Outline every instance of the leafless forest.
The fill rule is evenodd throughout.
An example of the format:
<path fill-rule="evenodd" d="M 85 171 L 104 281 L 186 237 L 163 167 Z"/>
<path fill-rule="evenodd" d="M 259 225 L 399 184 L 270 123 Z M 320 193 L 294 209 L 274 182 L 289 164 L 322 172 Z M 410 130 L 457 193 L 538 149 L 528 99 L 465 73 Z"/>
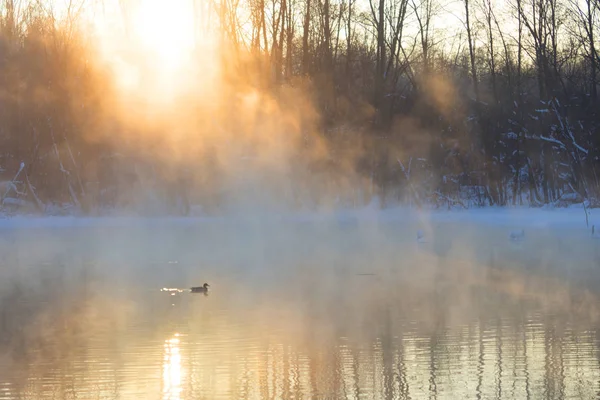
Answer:
<path fill-rule="evenodd" d="M 117 209 L 154 212 L 187 213 L 190 205 L 200 205 L 206 213 L 217 213 L 244 196 L 296 208 L 357 207 L 376 201 L 380 205 L 405 204 L 440 207 L 473 207 L 489 205 L 564 205 L 584 201 L 591 207 L 600 205 L 600 104 L 598 98 L 600 0 L 192 0 L 193 46 L 185 65 L 170 75 L 156 72 L 155 62 L 137 51 L 136 44 L 109 52 L 93 30 L 87 2 L 67 2 L 60 14 L 51 2 L 5 0 L 0 3 L 0 159 L 3 209 L 8 212 L 93 213 Z M 112 43 L 129 43 L 131 14 L 139 2 L 120 0 L 115 6 L 119 27 L 111 30 Z M 137 69 L 138 84 L 133 90 L 123 82 L 123 62 Z M 166 37 L 174 25 L 157 23 L 153 29 Z M 107 12 L 104 4 L 93 4 L 96 13 Z M 157 76 L 171 79 L 159 86 Z"/>

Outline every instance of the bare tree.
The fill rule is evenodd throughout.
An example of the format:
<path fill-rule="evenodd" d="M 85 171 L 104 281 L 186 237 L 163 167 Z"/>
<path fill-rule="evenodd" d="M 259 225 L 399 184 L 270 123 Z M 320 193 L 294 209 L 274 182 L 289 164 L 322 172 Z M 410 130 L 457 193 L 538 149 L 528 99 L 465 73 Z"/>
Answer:
<path fill-rule="evenodd" d="M 474 40 L 472 32 L 472 28 L 470 22 L 470 13 L 469 0 L 464 0 L 465 12 L 465 27 L 467 34 L 471 67 L 471 73 L 473 85 L 475 96 L 476 101 L 479 102 L 479 94 L 477 74 L 475 55 Z"/>

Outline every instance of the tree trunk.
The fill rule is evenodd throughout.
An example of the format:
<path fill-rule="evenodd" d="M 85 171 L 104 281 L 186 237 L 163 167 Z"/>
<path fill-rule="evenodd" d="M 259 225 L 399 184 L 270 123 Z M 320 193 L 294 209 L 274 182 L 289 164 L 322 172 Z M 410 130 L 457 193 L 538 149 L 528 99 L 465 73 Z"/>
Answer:
<path fill-rule="evenodd" d="M 309 35 L 310 24 L 311 12 L 311 0 L 306 0 L 306 6 L 304 19 L 303 30 L 302 63 L 302 69 L 304 75 L 308 75 L 310 70 L 309 65 L 310 64 L 308 43 Z"/>
<path fill-rule="evenodd" d="M 597 71 L 598 55 L 596 51 L 595 43 L 594 30 L 595 29 L 593 15 L 593 9 L 594 5 L 591 4 L 592 0 L 586 0 L 587 8 L 587 19 L 588 27 L 587 29 L 589 38 L 590 48 L 590 56 L 591 64 L 590 69 L 591 91 L 590 93 L 592 106 L 596 105 L 598 96 L 597 89 L 598 84 L 597 81 Z M 600 3 L 597 4 L 598 8 L 600 9 Z"/>
<path fill-rule="evenodd" d="M 469 6 L 469 0 L 464 0 L 466 21 L 466 27 L 469 49 L 471 68 L 471 72 L 475 97 L 476 100 L 479 104 L 479 93 L 477 76 L 475 55 L 474 50 L 474 46 L 471 29 L 469 17 L 470 13 Z"/>

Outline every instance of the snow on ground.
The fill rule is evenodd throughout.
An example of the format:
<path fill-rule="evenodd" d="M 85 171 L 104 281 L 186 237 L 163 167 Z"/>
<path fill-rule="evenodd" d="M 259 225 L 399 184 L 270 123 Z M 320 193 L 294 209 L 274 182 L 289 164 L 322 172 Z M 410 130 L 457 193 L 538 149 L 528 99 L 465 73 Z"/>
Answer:
<path fill-rule="evenodd" d="M 335 221 L 342 227 L 349 227 L 362 222 L 419 223 L 426 224 L 445 223 L 457 223 L 489 225 L 498 227 L 531 228 L 582 228 L 591 230 L 594 225 L 597 231 L 600 227 L 600 209 L 584 209 L 581 205 L 568 208 L 513 208 L 491 207 L 478 209 L 421 211 L 407 208 L 396 208 L 381 210 L 372 207 L 356 210 L 343 210 L 328 212 L 252 212 L 238 213 L 225 216 L 155 217 L 133 216 L 102 216 L 98 217 L 80 216 L 18 216 L 0 218 L 0 229 L 47 228 L 146 226 L 195 226 L 205 222 L 234 221 L 295 223 L 301 222 Z"/>

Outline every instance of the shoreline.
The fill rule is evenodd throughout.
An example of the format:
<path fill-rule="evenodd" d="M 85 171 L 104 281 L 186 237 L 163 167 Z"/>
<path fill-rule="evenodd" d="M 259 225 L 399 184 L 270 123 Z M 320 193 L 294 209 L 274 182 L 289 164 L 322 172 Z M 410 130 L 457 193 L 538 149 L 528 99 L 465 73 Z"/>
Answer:
<path fill-rule="evenodd" d="M 23 214 L 0 216 L 0 229 L 21 228 L 127 227 L 154 226 L 196 226 L 205 223 L 245 223 L 305 223 L 332 222 L 341 225 L 368 223 L 397 223 L 406 222 L 427 224 L 444 223 L 458 223 L 500 226 L 520 226 L 538 228 L 544 228 L 565 226 L 591 229 L 593 224 L 600 229 L 600 210 L 585 209 L 580 205 L 567 208 L 492 207 L 474 209 L 434 210 L 419 210 L 403 207 L 380 209 L 371 207 L 350 210 L 344 209 L 325 212 L 306 212 L 257 211 L 249 210 L 245 213 L 240 211 L 234 213 L 219 215 L 163 216 L 152 216 L 119 214 L 92 216 L 67 215 L 62 216 Z"/>

